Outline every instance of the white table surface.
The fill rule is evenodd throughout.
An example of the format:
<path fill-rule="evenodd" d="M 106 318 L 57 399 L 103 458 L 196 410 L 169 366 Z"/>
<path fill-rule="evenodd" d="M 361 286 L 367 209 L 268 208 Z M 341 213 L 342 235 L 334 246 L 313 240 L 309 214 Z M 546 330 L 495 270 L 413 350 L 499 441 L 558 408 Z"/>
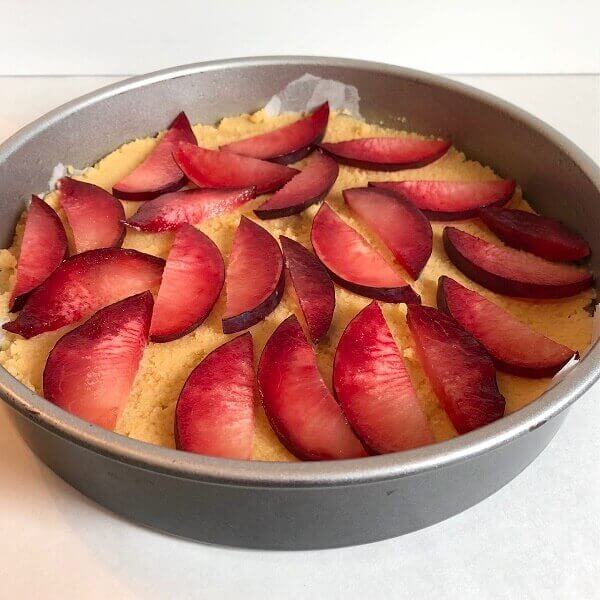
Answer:
<path fill-rule="evenodd" d="M 154 599 L 159 598 L 303 598 L 459 598 L 464 599 L 547 598 L 600 599 L 600 386 L 596 385 L 573 408 L 567 422 L 548 449 L 528 469 L 498 493 L 464 513 L 425 530 L 395 539 L 358 547 L 310 552 L 267 552 L 230 549 L 182 541 L 141 528 L 115 516 L 83 497 L 39 463 L 19 438 L 2 408 L 0 415 L 0 598 Z M 558 128 L 600 163 L 600 76 L 464 76 L 456 78 L 511 100 Z M 118 79 L 113 77 L 0 77 L 0 140 L 59 103 Z"/>

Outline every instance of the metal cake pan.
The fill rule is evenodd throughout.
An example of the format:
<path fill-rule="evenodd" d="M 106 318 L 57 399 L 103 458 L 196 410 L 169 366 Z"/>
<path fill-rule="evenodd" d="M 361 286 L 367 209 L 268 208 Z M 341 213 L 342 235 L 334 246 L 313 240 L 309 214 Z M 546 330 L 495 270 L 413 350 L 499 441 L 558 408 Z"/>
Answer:
<path fill-rule="evenodd" d="M 115 512 L 140 523 L 179 536 L 218 544 L 273 549 L 303 549 L 342 546 L 384 539 L 422 528 L 451 516 L 484 499 L 515 477 L 546 447 L 566 417 L 568 407 L 588 389 L 600 374 L 600 348 L 597 342 L 574 369 L 536 401 L 506 418 L 450 441 L 410 451 L 356 460 L 293 464 L 237 461 L 198 456 L 154 446 L 109 432 L 66 413 L 29 390 L 0 368 L 0 392 L 20 433 L 33 452 L 58 475 L 86 495 Z M 469 157 L 490 165 L 501 175 L 517 179 L 529 201 L 544 214 L 560 219 L 581 233 L 592 245 L 591 267 L 598 276 L 600 255 L 600 177 L 598 166 L 571 142 L 535 117 L 488 94 L 436 76 L 394 66 L 360 61 L 313 57 L 270 57 L 210 62 L 174 68 L 115 84 L 66 104 L 28 126 L 0 146 L 0 244 L 10 246 L 15 224 L 30 193 L 45 191 L 49 172 L 58 161 L 77 166 L 90 165 L 129 139 L 149 135 L 167 126 L 172 116 L 183 108 L 193 122 L 211 123 L 225 116 L 256 110 L 288 82 L 307 72 L 357 86 L 361 95 L 361 111 L 366 119 L 397 127 L 399 115 L 407 118 L 406 128 L 426 134 L 449 136 Z"/>

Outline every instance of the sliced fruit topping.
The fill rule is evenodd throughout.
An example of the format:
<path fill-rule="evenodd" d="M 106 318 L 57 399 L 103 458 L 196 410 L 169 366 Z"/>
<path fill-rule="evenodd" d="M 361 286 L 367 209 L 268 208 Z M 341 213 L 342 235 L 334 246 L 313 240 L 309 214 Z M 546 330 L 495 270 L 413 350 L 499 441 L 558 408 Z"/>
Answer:
<path fill-rule="evenodd" d="M 352 427 L 366 447 L 373 453 L 380 454 L 405 450 L 435 442 L 425 414 L 421 408 L 402 358 L 380 308 L 377 302 L 372 302 L 349 323 L 341 337 L 335 355 L 333 371 L 333 384 L 336 396 Z"/>
<path fill-rule="evenodd" d="M 115 197 L 125 200 L 148 200 L 168 192 L 176 191 L 185 185 L 187 179 L 171 155 L 179 142 L 185 142 L 196 145 L 196 139 L 186 115 L 182 111 L 170 125 L 168 130 L 152 151 L 140 165 L 113 187 L 113 193 Z"/>
<path fill-rule="evenodd" d="M 407 322 L 415 342 L 418 355 L 435 394 L 456 429 L 460 433 L 466 433 L 501 418 L 504 414 L 505 400 L 497 388 L 496 373 L 492 359 L 481 344 L 450 317 L 432 307 L 412 305 L 408 307 Z"/>
<path fill-rule="evenodd" d="M 327 125 L 329 114 L 329 106 L 327 102 L 317 108 L 309 115 L 293 123 L 270 132 L 224 145 L 220 149 L 233 153 L 265 160 L 269 160 L 283 164 L 293 163 L 304 158 L 323 137 Z"/>
<path fill-rule="evenodd" d="M 230 152 L 209 150 L 187 143 L 181 143 L 175 150 L 173 156 L 182 170 L 191 181 L 200 187 L 211 188 L 226 188 L 255 187 L 257 194 L 270 192 L 280 188 L 299 172 L 298 170 L 278 164 L 236 154 Z"/>
<path fill-rule="evenodd" d="M 351 291 L 364 296 L 388 302 L 420 302 L 420 298 L 412 289 L 406 281 L 400 277 L 376 250 L 370 246 L 362 236 L 340 218 L 325 202 L 319 210 L 313 221 L 311 233 L 311 240 L 315 253 L 337 283 Z"/>
<path fill-rule="evenodd" d="M 519 249 L 527 251 L 549 260 L 562 261 L 580 260 L 590 255 L 590 248 L 587 242 L 577 234 L 568 229 L 561 223 L 555 220 L 525 211 L 505 209 L 496 207 L 489 207 L 479 211 L 478 215 L 491 230 L 506 244 Z"/>
<path fill-rule="evenodd" d="M 355 188 L 342 191 L 345 201 L 351 209 L 361 220 L 379 236 L 400 264 L 413 278 L 417 279 L 431 255 L 433 234 L 431 226 L 427 218 L 414 205 L 400 197 L 386 191 L 372 188 Z"/>
<path fill-rule="evenodd" d="M 316 152 L 302 171 L 253 212 L 261 219 L 270 219 L 288 216 L 301 212 L 311 205 L 319 202 L 327 195 L 338 177 L 339 167 L 333 159 L 320 152 Z"/>
<path fill-rule="evenodd" d="M 217 457 L 237 459 L 251 459 L 255 424 L 254 419 L 255 378 L 253 364 L 253 343 L 250 333 L 246 333 L 218 347 L 206 356 L 190 374 L 181 392 L 176 406 L 175 423 L 175 434 L 176 446 L 179 450 Z"/>
<path fill-rule="evenodd" d="M 297 318 L 293 315 L 282 322 L 269 339 L 261 356 L 258 372 L 258 381 L 265 413 L 281 441 L 294 455 L 303 460 L 326 460 L 362 457 L 366 455 L 364 449 L 352 431 L 339 406 L 329 391 L 318 370 L 315 352 L 305 337 Z"/>
<path fill-rule="evenodd" d="M 572 296 L 590 287 L 594 281 L 592 275 L 585 270 L 569 265 L 553 263 L 532 254 L 506 247 L 495 245 L 453 227 L 445 227 L 443 236 L 444 246 L 447 254 L 456 267 L 472 280 L 491 290 L 504 295 L 531 298 L 558 298 Z"/>
<path fill-rule="evenodd" d="M 283 269 L 283 256 L 277 241 L 264 229 L 243 215 L 234 237 L 226 278 L 226 306 L 222 321 L 224 333 L 233 333 L 250 327 L 263 319 L 274 310 L 280 301 L 284 290 L 285 280 Z"/>
<path fill-rule="evenodd" d="M 339 163 L 365 169 L 381 171 L 391 171 L 422 167 L 436 160 L 445 154 L 451 146 L 450 141 L 408 137 L 386 137 L 366 138 L 350 140 L 334 143 L 321 143 L 320 147 L 335 158 Z"/>
<path fill-rule="evenodd" d="M 16 272 L 16 279 L 9 303 L 9 310 L 13 311 L 18 310 L 22 307 L 28 294 L 39 285 L 60 265 L 67 253 L 67 238 L 61 220 L 52 208 L 46 202 L 33 195 L 27 215 Z"/>
<path fill-rule="evenodd" d="M 89 422 L 107 429 L 114 429 L 118 418 L 127 401 L 141 359 L 148 340 L 148 334 L 153 304 L 152 293 L 145 292 L 102 308 L 81 325 L 60 338 L 48 356 L 43 375 L 43 392 L 46 399 L 67 411 Z"/>
<path fill-rule="evenodd" d="M 130 249 L 110 248 L 102 248 L 73 256 L 63 262 L 30 296 L 16 319 L 3 325 L 4 330 L 29 338 L 47 331 L 52 331 L 86 317 L 102 307 L 145 290 L 157 291 L 160 284 L 164 263 L 163 259 Z"/>
<path fill-rule="evenodd" d="M 89 250 L 107 247 L 120 247 L 125 236 L 125 214 L 122 204 L 110 194 L 98 186 L 69 178 L 62 178 L 57 185 L 60 203 L 65 213 L 74 238 L 75 252 L 79 253 Z"/>
<path fill-rule="evenodd" d="M 492 357 L 498 369 L 517 375 L 534 378 L 552 376 L 562 368 L 576 353 L 572 350 L 538 333 L 500 307 L 476 292 L 464 287 L 454 280 L 446 276 L 441 276 L 438 283 L 438 307 L 454 318 L 457 322 L 483 345 Z"/>
<path fill-rule="evenodd" d="M 331 323 L 335 307 L 335 291 L 333 283 L 327 271 L 315 256 L 300 243 L 284 236 L 279 236 L 291 280 L 312 340 L 316 344 L 326 335 Z"/>
<path fill-rule="evenodd" d="M 504 205 L 512 196 L 516 186 L 515 180 L 495 180 L 494 181 L 472 182 L 450 181 L 393 181 L 369 182 L 370 186 L 385 189 L 401 196 L 410 201 L 426 215 L 430 220 L 457 220 L 475 217 L 479 208 L 492 205 Z"/>
<path fill-rule="evenodd" d="M 160 232 L 177 229 L 181 224 L 198 224 L 206 220 L 232 211 L 238 208 L 255 196 L 255 189 L 251 187 L 231 190 L 197 189 L 191 189 L 163 195 L 141 205 L 139 209 L 125 223 L 136 230 L 147 232 Z"/>
<path fill-rule="evenodd" d="M 182 337 L 200 325 L 207 317 L 219 296 L 223 285 L 225 272 L 223 260 L 218 248 L 210 238 L 190 225 L 183 225 L 177 232 L 167 259 L 153 314 L 150 333 L 153 342 L 166 342 Z"/>

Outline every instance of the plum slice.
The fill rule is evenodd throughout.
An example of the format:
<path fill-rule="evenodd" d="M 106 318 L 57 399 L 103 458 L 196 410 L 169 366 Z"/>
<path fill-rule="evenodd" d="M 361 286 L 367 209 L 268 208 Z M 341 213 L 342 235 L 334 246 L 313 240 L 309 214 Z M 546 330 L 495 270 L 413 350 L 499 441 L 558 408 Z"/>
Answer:
<path fill-rule="evenodd" d="M 574 261 L 584 259 L 590 255 L 590 248 L 587 242 L 580 236 L 556 220 L 521 210 L 514 210 L 495 207 L 488 207 L 479 211 L 478 215 L 483 221 L 503 242 L 512 247 L 527 251 L 546 259 L 556 261 Z"/>
<path fill-rule="evenodd" d="M 382 137 L 364 138 L 331 143 L 321 143 L 320 147 L 326 152 L 333 156 L 337 162 L 346 165 L 370 170 L 383 171 L 394 171 L 422 167 L 440 158 L 447 152 L 451 145 L 449 141 L 402 136 L 404 137 Z"/>
<path fill-rule="evenodd" d="M 312 341 L 317 344 L 326 334 L 330 326 L 335 308 L 335 291 L 333 283 L 327 271 L 318 259 L 300 243 L 285 236 L 279 236 L 289 274 Z"/>
<path fill-rule="evenodd" d="M 284 290 L 285 282 L 282 252 L 276 240 L 264 229 L 243 215 L 234 236 L 231 253 L 226 275 L 226 306 L 222 321 L 224 333 L 233 333 L 250 327 L 262 320 L 276 308 L 280 301 Z"/>
<path fill-rule="evenodd" d="M 251 334 L 247 332 L 219 346 L 205 357 L 191 373 L 184 385 L 177 402 L 175 416 L 175 434 L 176 446 L 179 450 L 216 457 L 236 459 L 251 459 L 255 425 L 254 417 L 255 379 L 253 363 L 253 343 Z"/>
<path fill-rule="evenodd" d="M 420 302 L 420 298 L 405 280 L 401 278 L 377 251 L 356 231 L 342 220 L 325 202 L 319 210 L 313 221 L 311 232 L 311 240 L 315 253 L 335 281 L 347 289 L 360 295 L 388 302 Z"/>
<path fill-rule="evenodd" d="M 198 224 L 206 220 L 232 211 L 240 207 L 255 196 L 255 189 L 251 187 L 227 190 L 211 189 L 193 189 L 169 193 L 144 203 L 140 207 L 127 221 L 127 225 L 139 231 L 150 232 L 162 232 L 176 229 L 183 224 Z"/>
<path fill-rule="evenodd" d="M 333 370 L 333 384 L 336 396 L 350 424 L 363 443 L 372 453 L 379 454 L 401 451 L 433 443 L 434 439 L 426 417 L 419 403 L 408 373 L 388 325 L 377 302 L 372 302 L 349 323 L 341 337 L 335 355 Z"/>
<path fill-rule="evenodd" d="M 339 168 L 336 162 L 331 158 L 318 151 L 313 156 L 306 167 L 259 207 L 254 212 L 260 219 L 270 219 L 288 216 L 301 212 L 311 205 L 319 202 L 327 195 L 338 177 Z"/>
<path fill-rule="evenodd" d="M 503 205 L 510 200 L 514 192 L 516 185 L 515 181 L 509 180 L 499 180 L 476 182 L 448 181 L 392 181 L 370 182 L 370 186 L 387 190 L 397 194 L 410 201 L 425 214 L 428 219 L 437 221 L 469 219 L 477 216 L 477 208 L 493 205 Z"/>
<path fill-rule="evenodd" d="M 224 145 L 219 149 L 238 154 L 264 160 L 268 160 L 282 164 L 289 164 L 300 160 L 306 156 L 323 137 L 329 119 L 329 106 L 327 101 L 314 110 L 311 114 L 293 123 L 270 132 Z"/>
<path fill-rule="evenodd" d="M 66 259 L 40 286 L 33 291 L 16 319 L 3 325 L 4 330 L 29 338 L 74 323 L 107 305 L 140 292 L 148 290 L 155 292 L 159 287 L 164 264 L 163 259 L 130 249 L 112 248 L 104 248 L 85 252 Z"/>
<path fill-rule="evenodd" d="M 43 375 L 43 392 L 46 399 L 67 411 L 89 422 L 107 429 L 114 429 L 118 418 L 126 403 L 147 342 L 154 298 L 150 292 L 144 292 L 102 308 L 82 324 L 60 338 L 48 356 Z"/>
<path fill-rule="evenodd" d="M 528 298 L 560 298 L 574 295 L 590 287 L 593 282 L 593 277 L 589 272 L 571 265 L 554 263 L 529 253 L 503 246 L 498 246 L 453 227 L 445 227 L 443 235 L 444 246 L 447 254 L 456 267 L 472 280 L 491 290 L 504 295 Z"/>
<path fill-rule="evenodd" d="M 280 188 L 299 172 L 297 169 L 278 164 L 236 154 L 230 152 L 209 150 L 187 143 L 180 143 L 174 152 L 173 156 L 182 170 L 191 181 L 201 188 L 230 188 L 255 187 L 257 195 L 273 191 Z"/>
<path fill-rule="evenodd" d="M 496 375 L 493 361 L 481 343 L 465 330 L 451 317 L 432 307 L 416 305 L 409 305 L 407 315 L 407 322 L 415 342 L 417 354 L 434 392 L 458 433 L 466 433 L 497 420 L 503 416 L 505 407 L 505 399 L 497 388 Z"/>
<path fill-rule="evenodd" d="M 258 371 L 258 381 L 265 412 L 276 434 L 289 451 L 302 460 L 326 460 L 362 457 L 366 455 L 365 450 L 352 431 L 339 406 L 329 391 L 319 372 L 314 350 L 305 337 L 297 318 L 293 315 L 282 322 L 267 341 L 261 356 Z"/>
<path fill-rule="evenodd" d="M 155 342 L 167 342 L 188 334 L 204 321 L 212 309 L 219 296 L 223 285 L 225 271 L 223 259 L 218 248 L 210 238 L 190 225 L 184 225 L 176 232 L 171 249 L 168 255 L 154 309 L 150 332 L 151 340 Z"/>
<path fill-rule="evenodd" d="M 125 214 L 122 204 L 110 194 L 103 189 L 90 183 L 79 181 L 69 178 L 62 178 L 57 185 L 60 203 L 65 213 L 74 238 L 75 253 L 79 253 L 89 250 L 106 247 L 121 247 L 125 235 Z"/>
<path fill-rule="evenodd" d="M 492 357 L 498 369 L 516 375 L 533 378 L 548 377 L 558 372 L 576 353 L 567 347 L 558 343 L 535 331 L 506 311 L 483 296 L 474 291 L 464 287 L 450 277 L 441 276 L 438 283 L 438 307 L 454 318 L 459 324 L 482 344 Z"/>
<path fill-rule="evenodd" d="M 358 217 L 379 236 L 392 253 L 397 261 L 409 274 L 413 279 L 417 279 L 431 256 L 433 235 L 431 224 L 421 211 L 408 201 L 391 193 L 373 188 L 355 188 L 342 191 L 345 202 Z"/>
<path fill-rule="evenodd" d="M 33 195 L 27 215 L 16 272 L 15 283 L 9 302 L 9 310 L 14 311 L 19 310 L 23 306 L 28 294 L 42 283 L 57 268 L 67 255 L 67 238 L 62 222 L 54 210 L 46 202 Z"/>
<path fill-rule="evenodd" d="M 186 142 L 192 144 L 197 144 L 195 136 L 185 113 L 181 112 L 170 125 L 168 130 L 155 147 L 142 163 L 113 187 L 114 196 L 121 199 L 134 201 L 149 200 L 165 193 L 176 191 L 185 185 L 187 179 L 171 155 L 179 142 Z"/>

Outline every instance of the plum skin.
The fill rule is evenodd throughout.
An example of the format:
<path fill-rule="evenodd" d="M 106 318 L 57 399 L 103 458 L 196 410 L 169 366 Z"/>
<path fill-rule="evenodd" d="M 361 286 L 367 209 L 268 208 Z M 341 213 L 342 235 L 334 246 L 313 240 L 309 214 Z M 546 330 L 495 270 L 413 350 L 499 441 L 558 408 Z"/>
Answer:
<path fill-rule="evenodd" d="M 258 305 L 237 315 L 222 320 L 222 325 L 223 333 L 228 334 L 235 333 L 251 327 L 267 317 L 278 305 L 283 295 L 285 284 L 285 269 L 282 269 L 278 283 L 268 297 Z"/>

